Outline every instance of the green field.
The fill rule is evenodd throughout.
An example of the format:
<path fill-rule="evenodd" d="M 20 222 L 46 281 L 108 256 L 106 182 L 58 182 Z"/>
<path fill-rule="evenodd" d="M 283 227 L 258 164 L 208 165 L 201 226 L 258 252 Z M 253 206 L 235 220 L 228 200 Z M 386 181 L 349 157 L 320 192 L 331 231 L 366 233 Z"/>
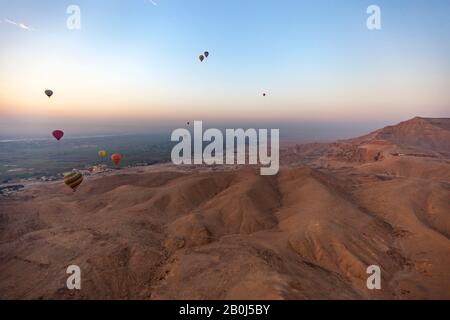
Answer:
<path fill-rule="evenodd" d="M 113 167 L 110 158 L 111 154 L 118 153 L 122 155 L 121 167 L 146 163 L 153 164 L 170 160 L 170 154 L 173 143 L 168 140 L 168 135 L 128 135 L 124 136 L 94 137 L 65 139 L 58 141 L 49 139 L 12 141 L 6 141 L 0 142 L 0 183 L 7 183 L 26 178 L 39 178 L 43 176 L 58 176 L 73 169 L 83 169 L 94 165 L 103 163 Z M 98 150 L 107 150 L 108 156 L 102 161 L 98 155 Z"/>

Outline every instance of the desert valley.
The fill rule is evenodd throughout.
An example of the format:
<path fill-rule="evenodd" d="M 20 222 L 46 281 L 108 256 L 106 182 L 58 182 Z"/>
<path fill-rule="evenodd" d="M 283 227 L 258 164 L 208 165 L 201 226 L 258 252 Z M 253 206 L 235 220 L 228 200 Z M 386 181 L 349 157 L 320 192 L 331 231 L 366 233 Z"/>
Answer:
<path fill-rule="evenodd" d="M 257 167 L 239 166 L 176 166 L 164 164 L 128 169 L 86 179 L 76 193 L 61 187 L 61 181 L 43 183 L 26 187 L 24 191 L 0 197 L 0 299 L 433 299 L 450 299 L 450 118 L 435 119 L 418 117 L 358 138 L 327 143 L 291 145 L 281 150 L 281 169 L 277 176 L 261 176 Z M 82 290 L 70 291 L 66 287 L 68 265 L 79 265 L 82 271 Z M 381 266 L 382 290 L 368 290 L 366 268 L 371 265 Z"/>

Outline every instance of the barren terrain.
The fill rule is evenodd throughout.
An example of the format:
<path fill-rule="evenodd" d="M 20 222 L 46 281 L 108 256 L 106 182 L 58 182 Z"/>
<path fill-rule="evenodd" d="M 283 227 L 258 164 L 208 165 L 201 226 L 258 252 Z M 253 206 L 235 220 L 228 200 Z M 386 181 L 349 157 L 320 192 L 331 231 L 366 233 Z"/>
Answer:
<path fill-rule="evenodd" d="M 75 194 L 59 182 L 37 184 L 16 195 L 0 198 L 0 299 L 434 299 L 450 299 L 450 142 L 449 119 L 432 119 L 416 118 L 399 125 L 385 128 L 364 137 L 328 144 L 314 144 L 291 147 L 282 153 L 283 166 L 277 176 L 262 177 L 255 167 L 177 167 L 170 165 L 151 166 L 98 177 L 88 177 Z M 82 269 L 82 290 L 70 292 L 66 287 L 66 267 L 75 264 Z M 382 290 L 368 290 L 366 267 L 379 264 L 382 271 Z"/>

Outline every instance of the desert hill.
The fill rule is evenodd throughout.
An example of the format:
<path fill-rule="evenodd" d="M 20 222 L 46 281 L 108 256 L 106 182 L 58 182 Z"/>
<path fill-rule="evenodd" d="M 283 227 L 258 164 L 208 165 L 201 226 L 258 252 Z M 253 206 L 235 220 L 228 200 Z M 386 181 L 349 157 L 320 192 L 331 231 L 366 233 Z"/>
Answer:
<path fill-rule="evenodd" d="M 418 162 L 427 162 L 427 168 L 445 167 L 450 159 L 450 118 L 424 118 L 416 117 L 416 118 L 377 130 L 369 134 L 356 138 L 338 141 L 331 143 L 312 143 L 286 148 L 282 151 L 283 155 L 282 159 L 287 165 L 298 164 L 304 164 L 316 167 L 342 167 L 372 164 L 378 162 L 384 163 L 375 167 L 383 167 L 386 163 L 398 163 L 405 163 L 404 158 Z M 442 173 L 447 177 L 449 173 L 444 170 L 438 170 L 437 177 Z M 417 166 L 422 168 L 422 163 Z M 413 169 L 410 174 L 415 174 Z M 395 164 L 395 168 L 400 166 Z M 431 170 L 436 173 L 436 169 Z"/>
<path fill-rule="evenodd" d="M 416 119 L 382 129 L 360 138 L 328 144 L 299 145 L 282 153 L 284 165 L 277 176 L 260 176 L 258 167 L 218 167 L 157 165 L 87 178 L 75 194 L 61 182 L 37 184 L 11 196 L 0 197 L 0 299 L 299 299 L 450 299 L 450 202 L 450 162 L 445 156 L 449 119 Z M 66 287 L 66 267 L 73 264 L 80 266 L 82 271 L 82 291 L 69 291 Z M 382 290 L 368 290 L 366 268 L 376 264 L 382 268 Z M 371 152 L 349 152 L 363 148 Z"/>
<path fill-rule="evenodd" d="M 446 155 L 450 153 L 450 118 L 425 118 L 417 117 L 410 120 L 402 122 L 396 125 L 386 127 L 376 131 L 368 135 L 354 139 L 347 140 L 346 142 L 354 144 L 390 144 L 394 145 L 439 153 Z"/>
<path fill-rule="evenodd" d="M 105 299 L 271 299 L 350 298 L 357 299 L 380 298 L 450 298 L 448 268 L 450 264 L 450 223 L 448 198 L 450 191 L 448 183 L 415 181 L 406 179 L 382 181 L 345 181 L 328 173 L 305 167 L 284 168 L 277 177 L 261 177 L 255 168 L 210 172 L 184 172 L 177 169 L 124 174 L 91 179 L 75 194 L 57 183 L 41 185 L 0 202 L 0 298 Z M 369 291 L 365 286 L 367 265 L 379 264 L 383 271 L 383 291 Z M 82 268 L 82 290 L 74 293 L 65 289 L 66 267 L 73 263 Z"/>

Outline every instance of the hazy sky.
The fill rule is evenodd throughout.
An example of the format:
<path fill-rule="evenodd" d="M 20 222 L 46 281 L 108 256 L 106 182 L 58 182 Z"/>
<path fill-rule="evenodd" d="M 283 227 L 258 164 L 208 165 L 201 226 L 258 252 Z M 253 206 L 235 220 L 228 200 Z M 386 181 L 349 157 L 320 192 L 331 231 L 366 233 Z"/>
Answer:
<path fill-rule="evenodd" d="M 40 134 L 54 128 L 66 127 L 77 133 L 99 131 L 117 131 L 176 125 L 187 120 L 222 121 L 232 126 L 234 121 L 278 125 L 313 123 L 348 125 L 353 122 L 370 126 L 403 120 L 416 116 L 450 116 L 450 0 L 400 0 L 391 1 L 337 0 L 320 1 L 282 0 L 106 0 L 102 1 L 20 0 L 0 0 L 0 135 Z M 369 31 L 366 26 L 367 8 L 371 3 L 381 7 L 382 31 Z M 77 4 L 81 10 L 81 30 L 69 30 L 66 26 L 67 6 Z M 201 64 L 196 57 L 207 49 L 210 53 L 209 58 Z M 50 100 L 42 92 L 49 87 L 56 93 Z"/>

